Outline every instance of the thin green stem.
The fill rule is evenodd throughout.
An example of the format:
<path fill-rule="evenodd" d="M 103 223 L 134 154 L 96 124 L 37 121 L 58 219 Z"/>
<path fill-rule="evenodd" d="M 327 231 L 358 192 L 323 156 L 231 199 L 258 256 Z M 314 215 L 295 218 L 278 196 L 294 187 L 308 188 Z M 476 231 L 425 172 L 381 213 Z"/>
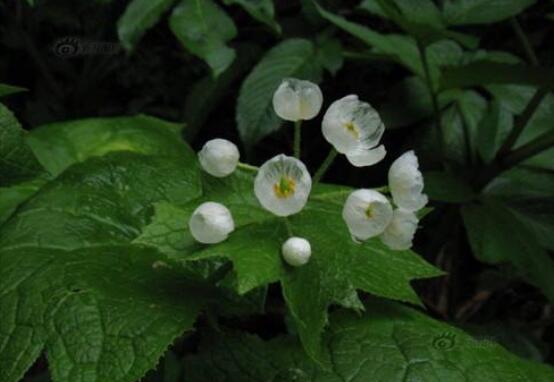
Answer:
<path fill-rule="evenodd" d="M 313 185 L 315 186 L 321 179 L 332 164 L 338 154 L 338 153 L 334 147 L 333 147 L 324 161 L 316 172 L 313 178 Z"/>
<path fill-rule="evenodd" d="M 526 35 L 518 21 L 515 15 L 510 21 L 515 33 L 527 56 L 530 63 L 534 66 L 539 66 L 539 61 L 532 46 L 529 41 Z"/>
<path fill-rule="evenodd" d="M 260 169 L 258 167 L 250 165 L 245 163 L 240 162 L 237 164 L 237 168 L 247 171 L 252 172 L 256 172 Z"/>
<path fill-rule="evenodd" d="M 498 152 L 498 154 L 500 157 L 504 156 L 513 148 L 524 129 L 548 93 L 548 90 L 545 88 L 539 88 L 536 92 L 525 108 L 521 115 L 516 119 L 514 126 Z"/>
<path fill-rule="evenodd" d="M 287 217 L 283 217 L 283 220 L 285 224 L 289 237 L 293 237 L 294 236 L 290 222 Z"/>
<path fill-rule="evenodd" d="M 439 149 L 440 157 L 444 158 L 443 152 L 444 144 L 444 140 L 442 127 L 440 110 L 438 100 L 437 93 L 433 84 L 429 65 L 425 47 L 419 40 L 417 44 L 424 71 L 425 76 L 425 80 L 431 96 L 433 110 L 435 121 L 437 136 L 439 143 Z"/>
<path fill-rule="evenodd" d="M 300 159 L 301 151 L 301 128 L 302 120 L 299 120 L 294 122 L 294 156 L 298 159 Z"/>
<path fill-rule="evenodd" d="M 511 151 L 503 157 L 499 158 L 486 168 L 478 181 L 477 185 L 479 189 L 483 189 L 486 185 L 500 174 L 514 167 L 524 161 L 544 151 L 554 147 L 554 129 L 537 137 L 531 141 L 514 150 Z"/>
<path fill-rule="evenodd" d="M 539 136 L 529 142 L 514 150 L 504 157 L 501 162 L 503 168 L 506 169 L 511 168 L 527 159 L 528 159 L 554 146 L 554 129 L 553 129 Z"/>

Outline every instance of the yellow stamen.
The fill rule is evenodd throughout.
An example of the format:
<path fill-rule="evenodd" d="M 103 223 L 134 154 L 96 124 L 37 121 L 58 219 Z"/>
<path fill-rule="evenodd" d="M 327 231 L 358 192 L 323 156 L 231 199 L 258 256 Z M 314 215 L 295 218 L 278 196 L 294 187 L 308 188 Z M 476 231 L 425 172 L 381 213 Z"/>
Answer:
<path fill-rule="evenodd" d="M 373 216 L 372 206 L 373 205 L 369 204 L 365 211 L 365 214 L 368 219 L 371 219 Z"/>
<path fill-rule="evenodd" d="M 346 130 L 351 134 L 353 135 L 355 139 L 359 139 L 359 131 L 357 127 L 355 126 L 353 122 L 349 122 L 343 125 Z"/>
<path fill-rule="evenodd" d="M 290 177 L 283 176 L 278 182 L 274 184 L 274 190 L 275 194 L 278 198 L 285 199 L 293 195 L 295 191 L 296 182 Z"/>

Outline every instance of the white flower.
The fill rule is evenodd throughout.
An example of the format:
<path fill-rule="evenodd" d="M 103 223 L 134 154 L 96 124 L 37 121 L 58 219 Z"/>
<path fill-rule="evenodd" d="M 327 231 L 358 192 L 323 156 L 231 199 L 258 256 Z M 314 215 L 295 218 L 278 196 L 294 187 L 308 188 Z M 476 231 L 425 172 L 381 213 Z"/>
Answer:
<path fill-rule="evenodd" d="M 311 177 L 306 167 L 302 162 L 295 158 L 280 154 L 269 160 L 261 166 L 255 180 L 254 189 L 256 196 L 263 207 L 278 216 L 286 216 L 294 214 L 300 211 L 305 205 L 309 196 L 312 182 Z"/>
<path fill-rule="evenodd" d="M 400 208 L 410 211 L 416 211 L 422 208 L 427 204 L 428 200 L 427 196 L 422 193 L 424 186 L 423 177 L 419 169 L 418 160 L 413 151 L 408 151 L 395 160 L 391 166 L 388 173 L 388 179 L 390 191 L 394 202 Z"/>
<path fill-rule="evenodd" d="M 326 112 L 323 119 L 322 126 L 323 134 L 327 141 L 333 145 L 338 152 L 345 154 L 350 163 L 357 167 L 369 166 L 377 163 L 385 157 L 386 151 L 383 145 L 377 146 L 384 132 L 385 127 L 377 111 L 367 103 L 360 101 L 356 95 L 349 95 L 332 103 Z"/>
<path fill-rule="evenodd" d="M 393 213 L 393 217 L 390 223 L 380 237 L 381 241 L 392 250 L 406 250 L 412 247 L 412 243 L 418 224 L 418 219 L 413 212 L 400 209 L 396 209 Z"/>
<path fill-rule="evenodd" d="M 235 144 L 227 140 L 218 138 L 211 140 L 206 143 L 198 154 L 199 161 L 203 169 L 212 176 L 219 177 L 224 177 L 233 173 L 237 166 L 239 160 L 240 154 Z"/>
<path fill-rule="evenodd" d="M 213 202 L 205 202 L 198 207 L 193 213 L 189 221 L 189 228 L 192 235 L 198 242 L 206 244 L 213 244 L 221 242 L 227 239 L 228 235 L 234 230 L 234 222 L 231 213 L 224 205 Z"/>
<path fill-rule="evenodd" d="M 279 117 L 285 120 L 291 121 L 308 120 L 314 118 L 319 112 L 321 108 L 323 100 L 323 95 L 318 85 L 309 81 L 300 80 L 292 78 L 284 79 L 273 95 L 273 106 L 276 113 Z"/>
<path fill-rule="evenodd" d="M 342 215 L 354 240 L 358 240 L 362 241 L 376 236 L 382 233 L 390 222 L 393 214 L 391 204 L 385 196 L 375 190 L 361 189 L 351 193 L 347 199 L 343 209 Z"/>
<path fill-rule="evenodd" d="M 295 267 L 305 265 L 309 261 L 311 254 L 311 246 L 308 240 L 298 237 L 290 237 L 282 246 L 282 254 L 285 261 L 290 265 Z"/>

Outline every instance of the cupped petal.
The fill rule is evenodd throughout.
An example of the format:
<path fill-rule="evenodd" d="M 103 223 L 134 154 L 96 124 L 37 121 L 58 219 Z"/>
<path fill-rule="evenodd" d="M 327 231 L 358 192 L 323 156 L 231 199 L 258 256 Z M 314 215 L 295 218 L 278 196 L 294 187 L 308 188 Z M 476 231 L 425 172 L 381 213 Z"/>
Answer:
<path fill-rule="evenodd" d="M 280 154 L 264 163 L 260 168 L 256 177 L 254 185 L 254 192 L 261 205 L 266 209 L 278 216 L 288 216 L 296 213 L 302 210 L 308 199 L 311 190 L 312 182 L 311 177 L 305 165 L 299 160 L 295 158 Z"/>
<path fill-rule="evenodd" d="M 227 140 L 218 138 L 208 141 L 198 153 L 199 162 L 204 170 L 211 175 L 217 177 L 224 177 L 233 173 L 237 167 L 240 156 L 239 150 L 235 144 Z"/>
<path fill-rule="evenodd" d="M 198 207 L 193 213 L 189 221 L 189 229 L 192 235 L 198 242 L 206 244 L 213 244 L 221 242 L 227 239 L 228 235 L 234 230 L 234 221 L 230 211 L 222 204 L 214 202 L 205 202 Z"/>
<path fill-rule="evenodd" d="M 321 108 L 323 100 L 323 95 L 318 85 L 309 81 L 300 80 L 292 78 L 284 79 L 273 95 L 273 106 L 276 113 L 279 117 L 285 120 L 290 121 L 306 120 L 314 118 L 319 112 Z"/>
<path fill-rule="evenodd" d="M 385 196 L 375 190 L 361 189 L 351 193 L 348 197 L 343 208 L 342 215 L 354 240 L 363 241 L 376 236 L 382 233 L 390 222 L 393 214 L 391 204 Z"/>
<path fill-rule="evenodd" d="M 377 146 L 384 132 L 385 127 L 378 113 L 372 106 L 365 102 L 360 101 L 356 95 L 350 95 L 333 102 L 325 113 L 322 124 L 322 132 L 327 141 L 331 143 L 335 148 L 340 153 L 352 156 L 355 163 L 361 163 L 368 162 L 370 154 L 362 153 Z M 382 154 L 383 147 L 378 151 Z"/>
<path fill-rule="evenodd" d="M 346 154 L 347 160 L 353 165 L 357 167 L 361 167 L 370 166 L 375 164 L 383 160 L 386 155 L 386 151 L 384 145 L 381 145 L 377 147 L 372 149 L 366 149 L 361 147 L 353 151 Z"/>
<path fill-rule="evenodd" d="M 417 157 L 413 151 L 408 151 L 394 161 L 389 170 L 388 176 L 389 188 L 395 204 L 401 208 L 410 211 L 416 211 L 424 207 L 428 202 L 428 196 L 422 193 L 424 186 L 424 182 L 422 174 L 420 171 Z"/>
<path fill-rule="evenodd" d="M 412 247 L 413 239 L 418 226 L 418 218 L 412 211 L 408 211 L 401 209 L 396 209 L 393 213 L 392 220 L 380 237 L 381 241 L 388 247 L 393 250 L 406 250 Z"/>
<path fill-rule="evenodd" d="M 360 132 L 357 126 L 352 124 L 354 110 L 359 102 L 357 95 L 349 95 L 331 103 L 323 118 L 322 125 L 322 132 L 326 140 L 335 147 L 338 152 L 344 154 L 358 148 L 360 144 Z"/>

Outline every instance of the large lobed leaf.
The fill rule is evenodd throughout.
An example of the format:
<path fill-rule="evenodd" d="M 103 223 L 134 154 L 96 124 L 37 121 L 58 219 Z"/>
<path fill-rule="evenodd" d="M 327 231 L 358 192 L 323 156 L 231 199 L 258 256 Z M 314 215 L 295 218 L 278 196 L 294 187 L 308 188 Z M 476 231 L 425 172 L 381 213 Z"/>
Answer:
<path fill-rule="evenodd" d="M 469 239 L 473 252 L 477 258 L 484 262 L 493 264 L 506 263 L 511 263 L 526 280 L 540 288 L 550 300 L 554 302 L 554 285 L 551 280 L 554 272 L 554 262 L 547 252 L 540 246 L 531 228 L 507 207 L 490 197 L 483 199 L 481 203 L 467 205 L 462 208 L 462 214 Z M 552 205 L 552 198 L 549 203 Z"/>
<path fill-rule="evenodd" d="M 38 149 L 46 166 L 70 167 L 34 193 L 0 228 L 0 381 L 17 382 L 42 351 L 46 351 L 54 382 L 96 381 L 133 382 L 154 366 L 165 350 L 177 336 L 190 329 L 200 308 L 211 297 L 211 292 L 185 268 L 171 263 L 166 256 L 152 248 L 141 248 L 130 243 L 148 221 L 153 204 L 163 200 L 178 204 L 197 198 L 201 193 L 199 173 L 192 151 L 186 145 L 177 142 L 175 131 L 171 132 L 171 139 L 161 132 L 153 133 L 160 127 L 156 120 L 138 117 L 133 131 L 133 119 L 128 117 L 127 124 L 121 124 L 121 119 L 88 121 L 84 126 L 74 123 L 75 135 L 67 135 L 66 127 L 73 124 L 56 124 L 37 129 L 36 140 L 39 136 L 49 142 Z M 55 151 L 64 149 L 73 154 L 65 157 L 66 162 L 51 162 Z M 100 149 L 107 134 L 120 144 Z M 145 147 L 156 148 L 157 153 L 143 153 L 144 146 L 137 142 L 149 142 Z"/>
<path fill-rule="evenodd" d="M 253 194 L 253 176 L 242 171 L 222 180 L 204 176 L 204 194 L 200 199 L 180 207 L 165 203 L 157 205 L 157 211 L 150 226 L 146 227 L 135 242 L 156 247 L 165 253 L 173 260 L 189 261 L 221 257 L 229 258 L 233 263 L 237 291 L 242 294 L 269 283 L 280 282 L 290 311 L 303 344 L 309 355 L 325 366 L 329 364 L 328 355 L 321 340 L 327 321 L 327 310 L 331 304 L 339 304 L 350 308 L 361 309 L 356 290 L 360 289 L 376 295 L 417 304 L 419 300 L 409 284 L 411 280 L 436 276 L 443 274 L 410 251 L 390 251 L 376 239 L 361 245 L 354 243 L 341 216 L 342 204 L 350 189 L 324 186 L 313 191 L 311 200 L 302 212 L 285 220 L 275 217 L 261 209 Z M 225 204 L 231 211 L 235 219 L 236 231 L 224 242 L 218 245 L 206 246 L 195 243 L 187 229 L 187 223 L 194 208 L 204 199 Z M 292 268 L 281 261 L 280 246 L 291 235 L 305 237 L 311 242 L 313 254 L 309 264 L 299 268 Z"/>
<path fill-rule="evenodd" d="M 9 109 L 0 103 L 0 186 L 4 187 L 13 185 L 21 182 L 30 180 L 42 174 L 43 170 L 25 141 L 25 134 L 27 134 L 21 127 L 19 123 Z"/>
<path fill-rule="evenodd" d="M 433 320 L 414 310 L 392 302 L 374 301 L 366 304 L 367 313 L 360 317 L 344 310 L 331 315 L 331 325 L 325 340 L 332 356 L 332 370 L 323 371 L 307 358 L 294 338 L 278 337 L 266 342 L 250 334 L 229 334 L 206 337 L 201 345 L 199 354 L 184 359 L 186 380 L 192 382 L 215 381 L 299 381 L 330 382 L 353 381 L 395 382 L 412 381 L 441 382 L 460 382 L 464 381 L 483 382 L 499 381 L 508 382 L 546 382 L 554 379 L 554 371 L 551 367 L 520 359 L 492 341 L 475 339 L 462 331 L 440 322 Z"/>

